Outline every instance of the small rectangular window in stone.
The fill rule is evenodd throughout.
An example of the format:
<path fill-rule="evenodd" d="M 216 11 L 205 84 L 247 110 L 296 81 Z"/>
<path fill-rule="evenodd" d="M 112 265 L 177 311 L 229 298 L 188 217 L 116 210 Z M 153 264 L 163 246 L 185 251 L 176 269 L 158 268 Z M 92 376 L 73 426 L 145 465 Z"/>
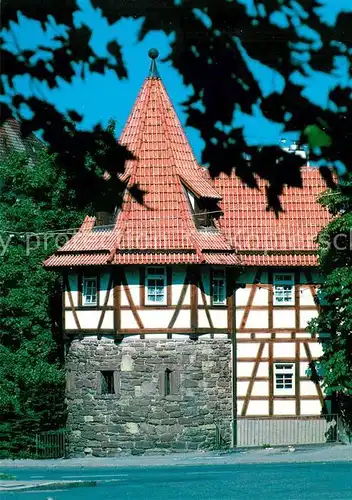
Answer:
<path fill-rule="evenodd" d="M 224 305 L 226 302 L 226 284 L 225 269 L 214 269 L 212 273 L 212 299 L 213 305 Z"/>
<path fill-rule="evenodd" d="M 281 394 L 279 393 L 292 394 L 294 391 L 294 363 L 275 363 L 274 367 L 275 375 L 275 392 Z"/>
<path fill-rule="evenodd" d="M 147 291 L 146 304 L 157 304 L 162 305 L 166 304 L 166 272 L 165 267 L 148 267 L 146 275 L 146 289 Z"/>
<path fill-rule="evenodd" d="M 114 375 L 114 371 L 102 371 L 101 374 L 101 394 L 115 394 L 115 390 Z"/>
<path fill-rule="evenodd" d="M 159 372 L 159 387 L 160 395 L 164 397 L 172 395 L 176 395 L 179 394 L 180 389 L 179 370 L 167 368 Z"/>
<path fill-rule="evenodd" d="M 83 279 L 83 305 L 90 305 L 92 306 L 97 305 L 97 278 L 95 277 L 88 277 Z"/>
<path fill-rule="evenodd" d="M 274 288 L 274 305 L 294 305 L 294 277 L 293 273 L 283 274 L 274 274 L 273 280 Z"/>
<path fill-rule="evenodd" d="M 165 396 L 170 395 L 172 391 L 171 384 L 171 377 L 172 371 L 168 368 L 166 368 L 165 373 Z"/>

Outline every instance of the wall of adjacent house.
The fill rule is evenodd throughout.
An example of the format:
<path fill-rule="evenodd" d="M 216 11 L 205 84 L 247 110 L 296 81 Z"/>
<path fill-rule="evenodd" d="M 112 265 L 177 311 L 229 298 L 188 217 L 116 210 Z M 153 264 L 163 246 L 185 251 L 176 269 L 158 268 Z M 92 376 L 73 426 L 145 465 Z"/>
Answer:
<path fill-rule="evenodd" d="M 236 293 L 237 369 L 238 414 L 244 416 L 272 416 L 319 415 L 325 403 L 323 392 L 319 384 L 312 381 L 311 376 L 317 375 L 314 371 L 314 360 L 320 357 L 323 351 L 322 338 L 314 338 L 306 329 L 308 322 L 319 314 L 316 299 L 316 289 L 322 278 L 317 273 L 307 270 L 293 270 L 294 282 L 294 290 L 293 303 L 289 305 L 281 304 L 276 306 L 274 284 L 275 270 L 257 269 L 249 269 L 239 277 L 244 288 L 239 288 Z M 284 364 L 292 369 L 292 389 L 276 390 L 276 366 Z M 286 270 L 276 272 L 285 274 L 291 271 Z"/>

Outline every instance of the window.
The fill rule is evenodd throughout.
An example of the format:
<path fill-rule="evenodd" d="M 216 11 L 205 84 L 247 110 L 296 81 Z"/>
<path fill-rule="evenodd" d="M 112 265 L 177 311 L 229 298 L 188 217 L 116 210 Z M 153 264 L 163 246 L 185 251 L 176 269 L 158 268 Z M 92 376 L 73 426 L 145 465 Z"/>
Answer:
<path fill-rule="evenodd" d="M 101 384 L 100 393 L 103 394 L 115 394 L 114 373 L 114 371 L 102 371 L 101 374 Z"/>
<path fill-rule="evenodd" d="M 294 394 L 294 363 L 275 363 L 274 367 L 275 371 L 275 394 Z"/>
<path fill-rule="evenodd" d="M 171 376 L 172 372 L 168 367 L 165 371 L 165 394 L 166 396 L 171 394 Z"/>
<path fill-rule="evenodd" d="M 222 305 L 226 303 L 226 286 L 225 269 L 214 269 L 212 275 L 212 297 L 213 305 Z"/>
<path fill-rule="evenodd" d="M 83 283 L 83 305 L 97 305 L 97 278 L 95 277 L 90 277 L 88 278 L 84 278 Z"/>
<path fill-rule="evenodd" d="M 170 366 L 172 367 L 167 367 L 163 369 L 159 372 L 159 392 L 161 397 L 174 396 L 179 395 L 180 389 L 180 381 L 179 370 L 174 366 Z"/>
<path fill-rule="evenodd" d="M 203 229 L 216 231 L 216 227 L 214 224 L 214 219 L 220 215 L 221 211 L 215 200 L 210 199 L 202 197 L 198 197 L 195 195 L 188 189 L 184 185 L 184 191 L 186 195 L 190 209 L 193 215 L 194 222 L 198 230 L 202 230 Z"/>
<path fill-rule="evenodd" d="M 146 281 L 147 295 L 146 300 L 146 304 L 157 304 L 162 305 L 166 304 L 166 295 L 165 291 L 166 285 L 166 271 L 164 267 L 151 267 L 147 268 Z"/>
<path fill-rule="evenodd" d="M 274 288 L 274 305 L 294 305 L 294 276 L 291 272 L 290 274 L 274 274 L 274 280 L 273 278 Z"/>
<path fill-rule="evenodd" d="M 105 211 L 99 211 L 95 213 L 95 224 L 93 228 L 93 232 L 102 231 L 111 231 L 116 221 L 116 219 L 118 211 L 116 209 L 113 213 Z"/>

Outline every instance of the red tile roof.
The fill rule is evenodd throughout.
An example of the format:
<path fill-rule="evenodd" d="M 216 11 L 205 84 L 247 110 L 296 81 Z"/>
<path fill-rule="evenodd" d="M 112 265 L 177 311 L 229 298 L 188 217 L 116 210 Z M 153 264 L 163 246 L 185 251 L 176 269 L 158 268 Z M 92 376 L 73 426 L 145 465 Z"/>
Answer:
<path fill-rule="evenodd" d="M 135 154 L 137 160 L 127 161 L 124 177 L 130 185 L 137 184 L 146 194 L 142 206 L 126 191 L 123 206 L 114 226 L 105 230 L 94 228 L 94 218 L 87 217 L 78 233 L 44 263 L 48 267 L 118 264 L 166 264 L 203 263 L 227 265 L 274 265 L 291 266 L 316 265 L 314 238 L 319 230 L 329 219 L 327 212 L 316 203 L 317 196 L 325 188 L 317 170 L 304 168 L 304 189 L 287 189 L 282 198 L 285 211 L 277 220 L 272 212 L 267 212 L 264 188 L 264 182 L 260 182 L 261 191 L 256 191 L 244 186 L 234 174 L 229 177 L 223 174 L 215 180 L 210 179 L 206 170 L 200 167 L 197 162 L 161 80 L 154 72 L 145 80 L 119 141 Z M 224 213 L 216 223 L 214 230 L 201 231 L 196 228 L 184 190 L 185 185 L 197 198 L 210 199 L 217 203 Z"/>
<path fill-rule="evenodd" d="M 214 182 L 215 189 L 223 196 L 220 205 L 224 214 L 219 220 L 219 224 L 233 248 L 237 250 L 242 263 L 246 265 L 274 265 L 291 266 L 317 265 L 315 254 L 317 249 L 315 239 L 320 229 L 326 225 L 330 219 L 328 211 L 320 206 L 316 200 L 326 187 L 318 169 L 306 167 L 302 169 L 303 188 L 285 188 L 281 199 L 284 210 L 277 219 L 274 213 L 266 210 L 265 181 L 258 180 L 260 191 L 247 188 L 234 173 L 230 177 L 222 173 Z"/>

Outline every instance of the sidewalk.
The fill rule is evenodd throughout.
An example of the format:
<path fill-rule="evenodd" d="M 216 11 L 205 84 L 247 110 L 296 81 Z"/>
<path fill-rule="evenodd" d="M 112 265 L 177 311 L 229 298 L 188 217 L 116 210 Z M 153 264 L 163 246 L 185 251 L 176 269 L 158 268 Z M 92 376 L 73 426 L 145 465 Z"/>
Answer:
<path fill-rule="evenodd" d="M 238 449 L 227 452 L 199 452 L 159 455 L 125 456 L 105 458 L 95 457 L 88 457 L 67 459 L 45 460 L 0 460 L 0 472 L 4 472 L 8 469 L 25 468 L 36 468 L 40 469 L 53 468 L 84 468 L 127 467 L 184 466 L 190 465 L 194 466 L 215 464 L 220 465 L 234 464 L 277 463 L 327 462 L 339 462 L 352 461 L 352 445 L 344 445 L 336 444 L 334 445 L 300 446 L 293 448 L 286 447 L 263 449 Z"/>

